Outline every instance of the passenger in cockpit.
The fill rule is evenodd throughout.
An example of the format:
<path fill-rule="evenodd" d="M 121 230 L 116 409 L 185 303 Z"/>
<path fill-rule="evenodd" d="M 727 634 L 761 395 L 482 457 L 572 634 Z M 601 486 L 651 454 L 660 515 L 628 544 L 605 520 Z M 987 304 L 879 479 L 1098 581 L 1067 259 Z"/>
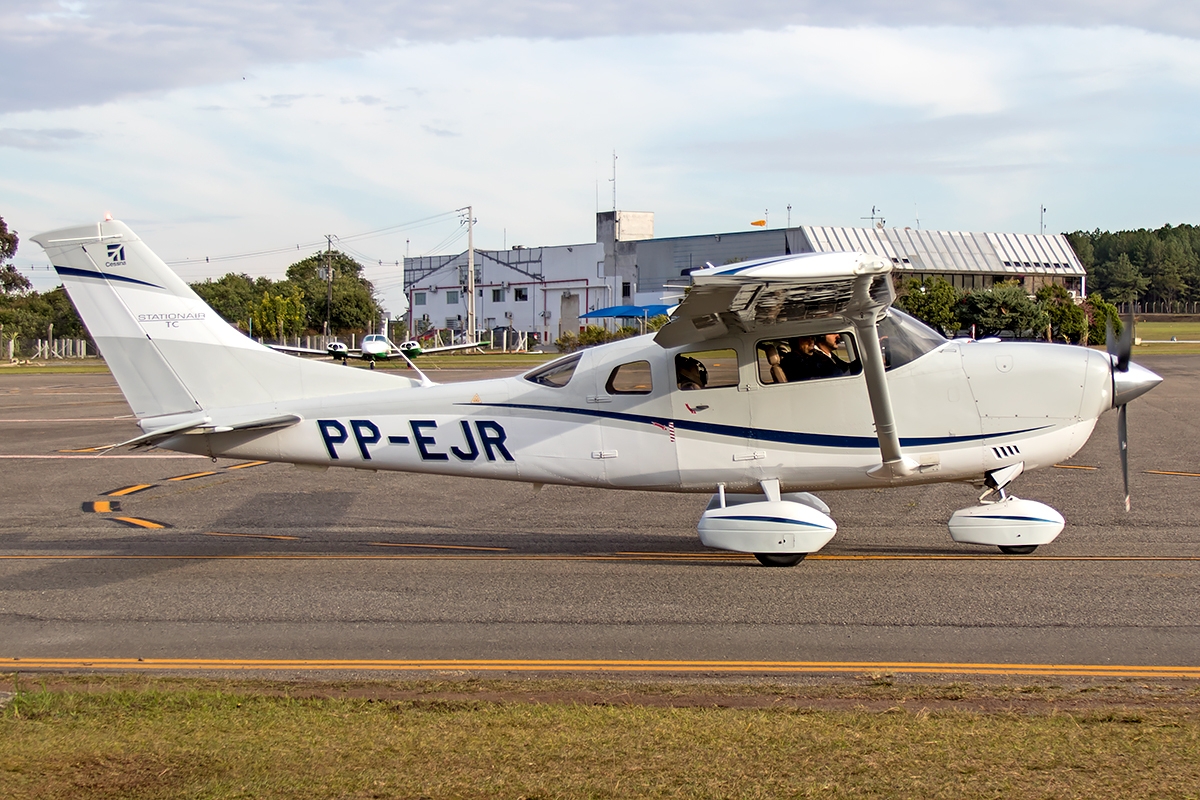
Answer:
<path fill-rule="evenodd" d="M 677 380 L 679 388 L 685 390 L 704 389 L 707 383 L 707 370 L 702 362 L 689 356 L 677 355 L 676 360 Z"/>

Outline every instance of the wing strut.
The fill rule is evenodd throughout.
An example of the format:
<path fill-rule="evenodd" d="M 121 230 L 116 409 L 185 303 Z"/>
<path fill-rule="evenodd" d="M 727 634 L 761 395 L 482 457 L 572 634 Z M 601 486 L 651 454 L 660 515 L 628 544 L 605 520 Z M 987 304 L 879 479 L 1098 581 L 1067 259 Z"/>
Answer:
<path fill-rule="evenodd" d="M 882 463 L 868 471 L 872 477 L 886 480 L 910 475 L 919 467 L 918 463 L 902 453 L 885 372 L 885 364 L 877 328 L 878 306 L 871 306 L 850 317 L 861 344 L 864 373 L 882 458 Z M 864 306 L 869 306 L 868 300 L 872 279 L 871 275 L 860 275 L 855 279 L 854 292 L 857 300 L 862 296 Z"/>

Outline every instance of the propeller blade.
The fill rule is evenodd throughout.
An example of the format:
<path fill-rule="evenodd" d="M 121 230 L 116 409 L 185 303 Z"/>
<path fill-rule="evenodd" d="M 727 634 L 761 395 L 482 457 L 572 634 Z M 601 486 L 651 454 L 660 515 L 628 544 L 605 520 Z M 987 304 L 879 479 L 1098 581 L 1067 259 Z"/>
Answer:
<path fill-rule="evenodd" d="M 1106 350 L 1109 355 L 1114 357 L 1117 356 L 1117 346 L 1112 317 L 1106 315 Z"/>
<path fill-rule="evenodd" d="M 1124 321 L 1123 329 L 1119 340 L 1117 344 L 1117 370 L 1123 372 L 1127 371 L 1131 356 L 1134 337 L 1134 329 L 1135 323 L 1132 308 L 1132 304 L 1130 304 L 1130 309 L 1126 319 Z"/>
<path fill-rule="evenodd" d="M 1125 510 L 1130 512 L 1130 496 L 1128 462 L 1127 408 L 1124 404 L 1118 407 L 1118 415 L 1117 426 L 1121 467 L 1124 487 L 1125 503 Z"/>

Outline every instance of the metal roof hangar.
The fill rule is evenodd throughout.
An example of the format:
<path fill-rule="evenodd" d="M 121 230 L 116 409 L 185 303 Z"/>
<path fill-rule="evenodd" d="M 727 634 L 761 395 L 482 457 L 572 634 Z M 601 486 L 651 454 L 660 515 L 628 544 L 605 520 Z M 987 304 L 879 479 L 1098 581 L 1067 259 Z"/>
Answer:
<path fill-rule="evenodd" d="M 856 251 L 882 256 L 894 262 L 897 280 L 938 276 L 960 289 L 987 288 L 999 281 L 1019 280 L 1030 294 L 1048 283 L 1058 284 L 1082 297 L 1086 291 L 1086 271 L 1063 234 L 981 233 L 921 230 L 909 228 L 864 228 L 821 226 L 802 226 L 794 228 L 657 239 L 636 242 L 638 291 L 653 291 L 670 287 L 692 271 L 711 263 L 715 266 L 785 253 Z"/>

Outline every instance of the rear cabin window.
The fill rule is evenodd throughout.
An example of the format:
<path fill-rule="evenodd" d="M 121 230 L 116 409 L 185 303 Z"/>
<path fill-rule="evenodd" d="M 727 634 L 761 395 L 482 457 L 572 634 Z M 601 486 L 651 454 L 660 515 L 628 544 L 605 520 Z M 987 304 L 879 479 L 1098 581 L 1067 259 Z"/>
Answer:
<path fill-rule="evenodd" d="M 554 361 L 526 375 L 525 378 L 530 381 L 541 385 L 560 388 L 568 384 L 581 358 L 581 354 L 574 354 Z"/>
<path fill-rule="evenodd" d="M 853 337 L 844 333 L 823 334 L 764 341 L 758 344 L 756 353 L 760 380 L 765 386 L 800 382 L 817 379 L 859 374 L 862 368 Z"/>
<path fill-rule="evenodd" d="M 732 349 L 697 351 L 679 354 L 675 358 L 677 386 L 684 390 L 708 389 L 735 386 L 739 384 L 739 375 L 736 351 Z"/>
<path fill-rule="evenodd" d="M 644 360 L 621 364 L 614 369 L 610 375 L 606 384 L 606 389 L 609 394 L 650 394 L 652 390 L 652 383 L 650 363 Z"/>

